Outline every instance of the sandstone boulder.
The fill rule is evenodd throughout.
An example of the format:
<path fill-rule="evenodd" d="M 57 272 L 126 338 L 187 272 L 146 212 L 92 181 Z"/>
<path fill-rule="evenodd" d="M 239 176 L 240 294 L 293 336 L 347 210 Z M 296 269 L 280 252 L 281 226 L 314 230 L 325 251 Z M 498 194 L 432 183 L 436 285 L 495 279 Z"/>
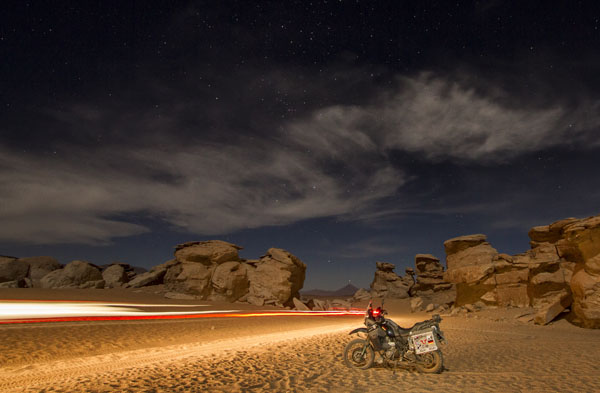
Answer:
<path fill-rule="evenodd" d="M 297 310 L 302 311 L 310 311 L 310 308 L 305 304 L 301 301 L 295 297 L 293 299 L 294 308 Z"/>
<path fill-rule="evenodd" d="M 438 258 L 430 254 L 416 254 L 415 257 L 416 274 L 419 276 L 428 277 L 439 277 L 443 275 L 443 268 Z"/>
<path fill-rule="evenodd" d="M 576 317 L 576 322 L 583 327 L 594 328 L 600 328 L 600 273 L 598 270 L 598 264 L 600 261 L 600 216 L 595 216 L 567 225 L 564 230 L 567 240 L 576 251 L 576 260 L 577 264 L 574 270 L 570 284 L 573 295 L 573 311 Z"/>
<path fill-rule="evenodd" d="M 33 257 L 18 258 L 20 262 L 25 263 L 29 265 L 29 271 L 28 276 L 32 283 L 33 287 L 40 287 L 41 285 L 40 280 L 47 274 L 55 270 L 62 268 L 62 266 L 55 258 L 48 256 L 37 256 Z"/>
<path fill-rule="evenodd" d="M 395 268 L 395 265 L 391 263 L 385 262 L 376 262 L 376 266 L 377 270 L 385 272 L 393 272 Z"/>
<path fill-rule="evenodd" d="M 135 266 L 131 266 L 130 264 L 116 261 L 106 265 L 101 265 L 103 274 L 107 268 L 115 265 L 119 265 L 123 268 L 126 275 L 125 283 L 132 280 L 136 275 L 142 274 L 147 272 L 148 270 L 144 268 Z"/>
<path fill-rule="evenodd" d="M 197 296 L 202 299 L 206 299 L 210 295 L 211 285 L 211 277 L 214 266 L 208 266 L 204 264 L 195 262 L 187 262 L 183 263 L 175 263 L 165 269 L 164 280 L 165 286 L 168 290 Z"/>
<path fill-rule="evenodd" d="M 498 297 L 495 291 L 496 283 L 494 277 L 495 269 L 499 262 L 498 253 L 486 240 L 486 235 L 477 234 L 459 237 L 447 240 L 444 244 L 447 254 L 446 259 L 447 269 L 443 276 L 445 281 L 456 284 L 456 307 L 481 301 L 493 305 L 497 305 Z M 501 263 L 506 264 L 506 260 Z"/>
<path fill-rule="evenodd" d="M 547 302 L 544 306 L 538 308 L 538 310 L 534 318 L 534 323 L 541 325 L 545 325 L 553 320 L 561 313 L 567 308 L 571 305 L 572 301 L 571 294 L 564 291 L 564 292 L 554 297 L 551 301 Z"/>
<path fill-rule="evenodd" d="M 230 261 L 218 265 L 213 271 L 211 280 L 212 284 L 212 293 L 209 298 L 213 300 L 227 301 L 232 302 L 237 300 L 247 293 L 249 285 L 247 270 L 248 265 L 240 262 Z"/>
<path fill-rule="evenodd" d="M 446 255 L 451 255 L 486 242 L 487 238 L 484 234 L 475 234 L 473 235 L 469 235 L 452 238 L 445 241 L 444 244 Z"/>
<path fill-rule="evenodd" d="M 312 300 L 314 304 L 313 309 L 313 310 L 324 311 L 328 310 L 328 308 L 327 303 L 321 300 L 314 298 Z"/>
<path fill-rule="evenodd" d="M 353 296 L 354 301 L 368 300 L 372 297 L 371 296 L 370 292 L 363 288 L 361 288 L 357 290 Z"/>
<path fill-rule="evenodd" d="M 25 262 L 19 261 L 19 259 L 12 257 L 6 257 L 2 256 L 4 257 L 0 257 L 0 282 L 19 281 L 23 279 L 28 276 L 29 268 L 29 264 Z"/>
<path fill-rule="evenodd" d="M 138 288 L 151 285 L 159 285 L 164 283 L 164 278 L 167 272 L 167 269 L 174 263 L 171 261 L 166 262 L 166 263 L 153 267 L 150 271 L 137 275 L 130 281 L 122 285 L 125 287 L 132 288 Z"/>
<path fill-rule="evenodd" d="M 573 295 L 573 303 L 572 305 L 573 311 L 577 318 L 575 322 L 583 327 L 590 328 L 600 328 L 600 277 L 591 275 L 584 270 L 580 268 L 573 276 L 570 284 Z"/>
<path fill-rule="evenodd" d="M 105 269 L 102 273 L 103 280 L 105 281 L 105 286 L 108 288 L 118 288 L 122 286 L 130 280 L 127 273 L 125 267 L 120 264 L 112 264 Z"/>
<path fill-rule="evenodd" d="M 528 290 L 531 305 L 535 308 L 540 308 L 545 307 L 549 303 L 554 303 L 557 295 L 564 293 L 570 294 L 570 289 L 569 284 L 565 279 L 565 273 L 558 262 L 547 263 L 535 264 L 530 267 Z"/>
<path fill-rule="evenodd" d="M 271 248 L 257 263 L 248 264 L 248 270 L 249 288 L 248 301 L 254 304 L 260 303 L 269 300 L 275 300 L 280 303 L 286 305 L 291 305 L 293 297 L 299 297 L 299 291 L 303 285 L 305 277 L 306 266 L 301 260 L 285 250 L 275 248 Z"/>
<path fill-rule="evenodd" d="M 403 277 L 397 275 L 394 271 L 395 265 L 387 262 L 377 262 L 376 265 L 377 269 L 373 281 L 370 286 L 371 290 L 371 295 L 374 297 L 384 297 L 401 299 L 409 297 L 409 292 L 414 284 L 414 280 L 411 274 Z"/>
<path fill-rule="evenodd" d="M 102 275 L 99 268 L 87 262 L 76 260 L 67 264 L 64 268 L 55 270 L 47 274 L 39 281 L 42 288 L 76 288 L 90 281 L 96 281 L 103 280 Z"/>
<path fill-rule="evenodd" d="M 530 238 L 533 242 L 540 243 L 546 242 L 550 243 L 554 243 L 558 241 L 561 237 L 560 230 L 556 231 L 550 231 L 550 225 L 546 225 L 544 226 L 538 226 L 531 228 L 528 234 Z"/>
<path fill-rule="evenodd" d="M 201 241 L 184 243 L 176 246 L 175 258 L 178 262 L 185 263 L 193 262 L 208 265 L 218 264 L 230 261 L 240 261 L 238 251 L 243 248 L 236 245 L 226 242 L 218 240 L 211 240 L 209 241 Z"/>
<path fill-rule="evenodd" d="M 411 295 L 416 296 L 427 293 L 450 289 L 453 285 L 444 281 L 444 270 L 438 258 L 430 254 L 418 254 L 415 256 L 416 276 L 417 276 L 415 285 L 411 288 Z"/>
<path fill-rule="evenodd" d="M 494 259 L 498 253 L 488 242 L 482 242 L 467 248 L 463 248 L 456 253 L 447 255 L 447 270 L 444 275 L 444 280 L 448 282 L 457 283 L 462 283 L 475 284 L 485 280 L 494 272 Z"/>

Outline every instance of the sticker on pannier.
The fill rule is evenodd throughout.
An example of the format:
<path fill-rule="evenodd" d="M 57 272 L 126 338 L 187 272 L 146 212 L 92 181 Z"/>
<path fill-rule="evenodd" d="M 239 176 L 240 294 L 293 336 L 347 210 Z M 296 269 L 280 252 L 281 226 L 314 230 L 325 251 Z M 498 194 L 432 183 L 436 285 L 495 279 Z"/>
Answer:
<path fill-rule="evenodd" d="M 432 332 L 425 332 L 427 333 L 418 334 L 411 336 L 415 349 L 415 354 L 420 354 L 429 352 L 434 351 L 438 349 L 435 339 Z"/>

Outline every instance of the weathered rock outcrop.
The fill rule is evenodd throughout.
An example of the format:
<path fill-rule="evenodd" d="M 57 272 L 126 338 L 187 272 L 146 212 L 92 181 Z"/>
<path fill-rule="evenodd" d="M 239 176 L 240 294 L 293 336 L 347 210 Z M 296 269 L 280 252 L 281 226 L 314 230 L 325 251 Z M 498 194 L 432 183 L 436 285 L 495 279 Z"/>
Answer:
<path fill-rule="evenodd" d="M 575 264 L 570 284 L 573 295 L 573 311 L 576 317 L 574 322 L 588 328 L 600 328 L 600 216 L 596 216 L 570 223 L 563 228 L 566 248 L 571 251 L 566 253 Z"/>
<path fill-rule="evenodd" d="M 123 266 L 123 264 L 116 263 L 110 265 L 102 271 L 102 276 L 105 282 L 105 287 L 110 288 L 118 288 L 122 286 L 129 281 L 129 277 L 126 270 L 126 266 Z"/>
<path fill-rule="evenodd" d="M 257 260 L 245 260 L 239 257 L 240 246 L 218 240 L 190 242 L 175 246 L 175 259 L 154 267 L 148 272 L 138 275 L 124 286 L 129 287 L 139 287 L 158 284 L 164 284 L 171 297 L 180 294 L 202 299 L 218 301 L 246 301 L 254 304 L 293 305 L 293 297 L 298 297 L 304 282 L 306 265 L 296 257 L 285 250 L 274 248 L 269 249 L 266 255 Z"/>
<path fill-rule="evenodd" d="M 495 282 L 489 279 L 494 271 L 494 259 L 499 253 L 488 243 L 485 235 L 479 234 L 475 235 L 462 236 L 445 241 L 444 245 L 447 255 L 446 259 L 447 269 L 444 275 L 444 280 L 456 284 L 457 295 L 455 304 L 458 306 L 474 303 L 487 296 L 486 295 L 495 288 Z"/>
<path fill-rule="evenodd" d="M 8 282 L 12 283 L 6 285 L 15 286 L 19 286 L 19 282 L 20 283 L 24 282 L 24 279 L 28 276 L 29 270 L 29 265 L 20 261 L 14 257 L 0 256 L 0 283 Z"/>
<path fill-rule="evenodd" d="M 367 300 L 371 298 L 371 296 L 370 292 L 363 288 L 359 288 L 355 293 L 352 298 L 355 301 L 360 301 Z"/>
<path fill-rule="evenodd" d="M 444 281 L 444 269 L 438 258 L 430 254 L 418 254 L 415 256 L 416 276 L 416 283 L 411 290 L 411 296 L 417 296 L 445 290 L 451 289 L 452 284 Z"/>
<path fill-rule="evenodd" d="M 456 306 L 461 306 L 481 302 L 487 305 L 506 307 L 519 307 L 532 306 L 541 309 L 547 305 L 555 303 L 557 298 L 562 298 L 569 295 L 568 286 L 560 258 L 554 246 L 548 243 L 533 242 L 536 247 L 524 253 L 513 256 L 498 253 L 486 240 L 485 235 L 473 235 L 447 240 L 445 244 L 447 252 L 455 252 L 447 255 L 447 263 L 448 269 L 444 278 L 457 284 Z M 538 240 L 549 238 L 545 231 L 537 230 L 533 232 Z M 454 246 L 456 241 L 461 247 Z M 564 298 L 560 304 L 565 303 Z"/>
<path fill-rule="evenodd" d="M 297 310 L 304 311 L 310 311 L 311 309 L 304 303 L 297 298 L 295 297 L 291 300 L 293 300 L 293 304 L 295 309 Z"/>
<path fill-rule="evenodd" d="M 62 268 L 62 265 L 54 258 L 46 256 L 41 256 L 21 258 L 0 256 L 0 283 L 7 283 L 2 286 L 15 288 L 20 287 L 41 287 L 41 278 L 53 271 Z"/>
<path fill-rule="evenodd" d="M 230 261 L 240 261 L 238 251 L 242 249 L 242 247 L 226 242 L 218 240 L 213 240 L 209 241 L 200 241 L 183 243 L 176 246 L 175 257 L 176 260 L 181 263 L 200 263 L 209 266 Z"/>
<path fill-rule="evenodd" d="M 285 250 L 274 248 L 270 248 L 268 252 L 257 261 L 248 261 L 249 268 L 248 272 L 249 280 L 249 285 L 248 302 L 255 304 L 261 304 L 273 299 L 276 303 L 289 306 L 292 301 L 293 297 L 299 297 L 299 291 L 303 285 L 305 277 L 306 265 L 299 259 Z"/>
<path fill-rule="evenodd" d="M 443 277 L 448 281 L 456 283 L 457 287 L 456 306 L 462 306 L 476 303 L 502 307 L 513 306 L 533 306 L 537 311 L 534 321 L 540 324 L 548 323 L 561 313 L 571 307 L 574 315 L 572 319 L 575 323 L 585 327 L 600 328 L 600 216 L 583 219 L 570 218 L 557 221 L 549 225 L 533 227 L 529 232 L 531 249 L 521 254 L 513 255 L 500 254 L 487 243 L 484 235 L 470 235 L 448 240 L 444 243 L 447 255 L 447 270 Z"/>
<path fill-rule="evenodd" d="M 414 279 L 412 275 L 408 274 L 403 277 L 397 275 L 393 270 L 395 269 L 395 265 L 387 262 L 376 262 L 377 269 L 375 273 L 374 279 L 370 286 L 371 290 L 371 295 L 374 297 L 389 298 L 396 298 L 401 299 L 409 297 L 410 291 L 414 284 Z"/>
<path fill-rule="evenodd" d="M 104 286 L 102 275 L 99 268 L 87 262 L 75 260 L 69 263 L 64 268 L 55 270 L 45 275 L 40 281 L 41 287 L 44 288 L 67 288 L 90 287 L 98 288 Z"/>
<path fill-rule="evenodd" d="M 150 271 L 140 274 L 136 276 L 130 281 L 124 284 L 124 287 L 140 288 L 141 287 L 151 285 L 158 285 L 163 284 L 168 268 L 174 265 L 176 261 L 172 260 L 167 262 L 160 265 L 154 266 Z"/>
<path fill-rule="evenodd" d="M 228 261 L 219 265 L 214 269 L 211 280 L 212 292 L 209 298 L 212 300 L 233 301 L 240 299 L 243 296 L 248 293 L 249 285 L 247 265 L 236 261 Z"/>
<path fill-rule="evenodd" d="M 31 281 L 33 287 L 41 287 L 41 279 L 46 275 L 51 272 L 62 268 L 62 266 L 55 258 L 48 256 L 35 256 L 33 257 L 18 258 L 20 262 L 29 265 L 29 270 L 28 277 Z"/>

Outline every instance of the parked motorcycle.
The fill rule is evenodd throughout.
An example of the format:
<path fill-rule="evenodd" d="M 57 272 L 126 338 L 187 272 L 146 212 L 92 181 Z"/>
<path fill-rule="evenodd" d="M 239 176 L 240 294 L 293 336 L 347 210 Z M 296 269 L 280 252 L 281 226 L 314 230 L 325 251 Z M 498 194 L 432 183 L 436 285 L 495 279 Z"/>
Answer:
<path fill-rule="evenodd" d="M 354 368 L 367 369 L 373 365 L 376 353 L 378 353 L 384 365 L 392 368 L 401 367 L 413 367 L 424 373 L 440 373 L 443 369 L 443 356 L 439 345 L 448 343 L 439 327 L 442 318 L 437 314 L 433 315 L 431 319 L 419 322 L 409 328 L 402 328 L 393 321 L 384 317 L 388 313 L 383 308 L 383 301 L 381 306 L 374 310 L 370 301 L 365 314 L 364 323 L 366 327 L 355 329 L 348 334 L 364 333 L 367 337 L 352 340 L 347 345 L 344 351 L 344 360 L 347 366 Z"/>

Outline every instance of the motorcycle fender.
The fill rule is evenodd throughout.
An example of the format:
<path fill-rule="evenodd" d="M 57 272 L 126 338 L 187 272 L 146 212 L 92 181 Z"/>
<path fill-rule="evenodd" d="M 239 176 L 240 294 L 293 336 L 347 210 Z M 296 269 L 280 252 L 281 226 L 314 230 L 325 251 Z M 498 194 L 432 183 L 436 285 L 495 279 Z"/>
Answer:
<path fill-rule="evenodd" d="M 365 328 L 359 328 L 355 329 L 348 334 L 350 335 L 361 332 L 366 334 L 367 333 L 367 329 Z"/>

